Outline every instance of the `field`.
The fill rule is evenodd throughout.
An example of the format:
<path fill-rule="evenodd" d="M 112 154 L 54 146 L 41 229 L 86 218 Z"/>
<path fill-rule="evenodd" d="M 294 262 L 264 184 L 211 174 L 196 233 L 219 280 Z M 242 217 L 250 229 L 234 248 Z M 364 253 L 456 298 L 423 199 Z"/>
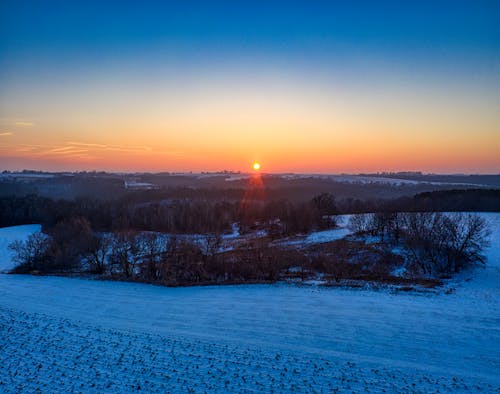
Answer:
<path fill-rule="evenodd" d="M 500 390 L 500 214 L 484 214 L 492 225 L 492 242 L 488 252 L 488 265 L 454 279 L 438 292 L 410 293 L 311 286 L 272 285 L 172 288 L 138 284 L 55 277 L 43 277 L 0 274 L 0 392 L 10 393 L 27 392 L 252 392 L 492 392 Z M 1 240 L 14 232 L 21 238 L 26 235 L 18 228 L 0 229 Z M 34 231 L 37 227 L 25 227 L 25 232 Z"/>

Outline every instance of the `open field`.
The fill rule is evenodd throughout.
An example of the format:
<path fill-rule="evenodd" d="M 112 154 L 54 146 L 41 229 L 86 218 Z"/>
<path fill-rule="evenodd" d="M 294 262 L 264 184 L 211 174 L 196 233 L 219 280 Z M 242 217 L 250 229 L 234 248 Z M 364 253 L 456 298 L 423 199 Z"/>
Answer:
<path fill-rule="evenodd" d="M 500 214 L 485 214 L 492 226 L 492 243 L 488 251 L 488 267 L 461 276 L 447 286 L 455 288 L 452 293 L 425 294 L 282 285 L 170 288 L 139 284 L 0 274 L 0 392 L 29 392 L 196 392 L 493 392 L 500 389 L 500 288 Z"/>

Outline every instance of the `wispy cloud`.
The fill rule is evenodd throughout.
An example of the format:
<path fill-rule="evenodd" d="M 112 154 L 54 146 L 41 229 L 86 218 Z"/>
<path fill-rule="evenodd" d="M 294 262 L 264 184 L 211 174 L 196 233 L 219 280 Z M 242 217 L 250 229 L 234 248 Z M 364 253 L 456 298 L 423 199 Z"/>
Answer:
<path fill-rule="evenodd" d="M 83 142 L 73 141 L 67 141 L 66 143 L 67 145 L 80 146 L 94 147 L 101 148 L 105 148 L 108 146 L 104 144 L 92 143 Z"/>
<path fill-rule="evenodd" d="M 84 149 L 72 146 L 64 146 L 62 147 L 57 147 L 50 149 L 47 153 L 65 154 L 69 153 L 80 152 L 88 152 L 88 149 Z"/>
<path fill-rule="evenodd" d="M 7 139 L 3 139 L 4 143 L 0 143 L 0 150 L 3 156 L 6 152 L 11 156 L 45 160 L 68 161 L 75 161 L 94 162 L 105 157 L 116 154 L 120 156 L 141 156 L 145 155 L 150 156 L 177 156 L 182 152 L 176 151 L 168 151 L 156 150 L 149 146 L 119 145 L 112 145 L 80 141 L 68 141 L 61 144 L 17 144 L 7 143 Z M 0 131 L 0 137 L 4 133 L 11 133 L 4 131 Z"/>
<path fill-rule="evenodd" d="M 11 132 L 4 132 L 0 131 L 0 136 L 10 136 L 14 134 Z"/>
<path fill-rule="evenodd" d="M 138 153 L 151 152 L 152 148 L 145 146 L 136 146 L 138 147 L 133 146 L 129 146 L 125 147 L 121 146 L 109 146 L 105 148 L 107 149 L 105 150 L 117 152 L 134 153 Z"/>
<path fill-rule="evenodd" d="M 132 153 L 138 153 L 151 152 L 152 148 L 148 146 L 129 146 L 113 145 L 94 143 L 74 141 L 67 141 L 66 145 L 75 147 L 85 147 L 94 148 L 97 150 L 101 150 L 117 152 Z"/>
<path fill-rule="evenodd" d="M 33 122 L 27 121 L 16 121 L 15 124 L 16 126 L 21 127 L 33 127 L 35 124 Z"/>

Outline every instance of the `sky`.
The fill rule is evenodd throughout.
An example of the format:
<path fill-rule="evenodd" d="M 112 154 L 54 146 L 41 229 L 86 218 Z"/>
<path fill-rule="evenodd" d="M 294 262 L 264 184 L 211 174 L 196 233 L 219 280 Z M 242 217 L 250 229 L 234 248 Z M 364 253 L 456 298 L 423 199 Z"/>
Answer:
<path fill-rule="evenodd" d="M 417 171 L 447 173 L 500 173 L 500 1 L 285 1 L 189 1 L 167 2 L 19 1 L 1 0 L 0 5 L 0 169 L 137 171 L 250 171 L 253 161 L 259 161 L 264 172 L 332 173 L 392 171 Z"/>

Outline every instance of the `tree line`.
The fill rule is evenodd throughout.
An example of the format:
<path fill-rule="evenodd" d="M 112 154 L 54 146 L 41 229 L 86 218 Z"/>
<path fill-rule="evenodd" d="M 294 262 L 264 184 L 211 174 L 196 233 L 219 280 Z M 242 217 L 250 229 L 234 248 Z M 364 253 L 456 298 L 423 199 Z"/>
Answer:
<path fill-rule="evenodd" d="M 313 229 L 329 227 L 330 223 L 324 216 L 338 213 L 334 196 L 330 194 L 322 194 L 309 201 L 293 203 L 287 200 L 273 201 L 269 202 L 252 200 L 243 202 L 239 201 L 234 202 L 190 199 L 148 202 L 138 202 L 134 200 L 123 199 L 108 201 L 88 199 L 66 200 L 54 200 L 34 195 L 23 197 L 0 198 L 0 226 L 8 226 L 35 223 L 42 224 L 44 231 L 49 229 L 69 218 L 76 217 L 85 218 L 95 231 L 153 231 L 173 233 L 204 233 L 230 231 L 232 223 L 239 222 L 244 226 L 250 227 L 276 219 L 281 221 L 283 235 L 298 232 L 307 232 Z"/>
<path fill-rule="evenodd" d="M 9 246 L 14 252 L 14 258 L 17 263 L 14 273 L 65 274 L 91 274 L 104 278 L 174 285 L 221 283 L 234 283 L 276 281 L 283 269 L 304 260 L 304 258 L 293 251 L 271 245 L 271 238 L 252 239 L 234 248 L 224 248 L 223 236 L 219 233 L 209 233 L 195 237 L 153 232 L 140 232 L 132 230 L 103 233 L 93 231 L 87 219 L 79 217 L 73 217 L 62 221 L 52 228 L 47 234 L 40 232 L 30 235 L 27 240 L 14 242 Z"/>
<path fill-rule="evenodd" d="M 389 211 L 377 213 L 353 215 L 350 219 L 349 226 L 356 234 L 368 234 L 380 237 L 381 241 L 387 244 L 402 247 L 412 270 L 427 276 L 437 277 L 451 275 L 477 264 L 485 264 L 485 257 L 482 253 L 488 245 L 490 230 L 485 219 L 475 213 L 406 212 L 398 212 Z"/>
<path fill-rule="evenodd" d="M 411 213 L 387 213 L 356 214 L 351 217 L 349 225 L 355 234 L 377 236 L 380 241 L 369 243 L 355 237 L 323 244 L 291 246 L 284 243 L 275 243 L 270 234 L 240 239 L 228 244 L 221 233 L 209 233 L 197 236 L 188 236 L 131 230 L 108 232 L 94 232 L 86 218 L 76 217 L 63 220 L 46 233 L 34 233 L 25 241 L 18 241 L 10 245 L 18 265 L 14 273 L 34 273 L 91 274 L 105 278 L 175 285 L 222 283 L 270 282 L 289 277 L 291 267 L 301 268 L 297 275 L 304 280 L 310 273 L 323 273 L 336 280 L 355 279 L 385 281 L 393 279 L 391 271 L 404 265 L 411 278 L 443 278 L 478 264 L 485 264 L 483 252 L 488 243 L 489 230 L 486 221 L 477 214 Z M 392 252 L 397 245 L 404 254 Z"/>
<path fill-rule="evenodd" d="M 228 230 L 233 222 L 247 223 L 270 220 L 276 218 L 289 223 L 290 231 L 294 231 L 304 223 L 305 230 L 310 227 L 326 225 L 322 221 L 324 215 L 381 212 L 391 210 L 396 212 L 469 211 L 481 211 L 500 212 L 500 189 L 453 190 L 429 192 L 390 200 L 376 199 L 361 200 L 352 198 L 337 199 L 330 193 L 321 193 L 311 200 L 291 201 L 287 199 L 245 200 L 243 191 L 231 190 L 199 190 L 181 188 L 178 192 L 154 191 L 145 191 L 113 200 L 105 200 L 85 198 L 70 200 L 56 200 L 35 195 L 0 197 L 0 227 L 24 224 L 39 223 L 46 227 L 50 227 L 68 217 L 77 216 L 86 218 L 96 231 L 106 231 L 130 229 L 151 231 L 198 233 Z M 178 194 L 184 197 L 167 198 Z"/>
<path fill-rule="evenodd" d="M 348 212 L 365 212 L 370 208 L 371 214 L 354 214 L 349 225 L 355 232 L 376 235 L 386 244 L 402 246 L 414 270 L 421 275 L 439 276 L 452 274 L 484 260 L 482 254 L 488 238 L 487 224 L 478 215 L 460 214 L 443 214 L 430 211 L 437 206 L 446 208 L 445 201 L 461 202 L 472 208 L 472 198 L 494 208 L 500 191 L 479 190 L 475 192 L 467 190 L 429 193 L 407 198 L 388 201 L 374 201 L 338 200 L 332 194 L 324 193 L 304 202 L 292 202 L 288 200 L 266 201 L 224 201 L 197 199 L 180 199 L 145 202 L 137 198 L 106 201 L 87 199 L 57 201 L 32 195 L 24 197 L 0 198 L 0 226 L 41 222 L 44 232 L 35 234 L 26 241 L 12 244 L 19 264 L 17 272 L 63 273 L 82 272 L 118 278 L 174 284 L 276 280 L 284 268 L 295 265 L 314 270 L 314 262 L 334 273 L 342 264 L 344 273 L 352 268 L 351 262 L 338 259 L 343 249 L 349 256 L 351 247 L 339 248 L 340 243 L 335 244 L 333 252 L 299 251 L 289 247 L 279 247 L 272 241 L 290 235 L 325 229 L 335 225 L 335 215 Z M 222 247 L 223 234 L 230 232 L 234 223 L 238 223 L 240 234 L 261 232 L 266 235 L 239 245 L 236 249 L 226 250 Z M 393 259 L 388 253 L 382 260 Z M 381 261 L 376 270 L 384 268 Z M 183 235 L 198 234 L 197 238 Z"/>

